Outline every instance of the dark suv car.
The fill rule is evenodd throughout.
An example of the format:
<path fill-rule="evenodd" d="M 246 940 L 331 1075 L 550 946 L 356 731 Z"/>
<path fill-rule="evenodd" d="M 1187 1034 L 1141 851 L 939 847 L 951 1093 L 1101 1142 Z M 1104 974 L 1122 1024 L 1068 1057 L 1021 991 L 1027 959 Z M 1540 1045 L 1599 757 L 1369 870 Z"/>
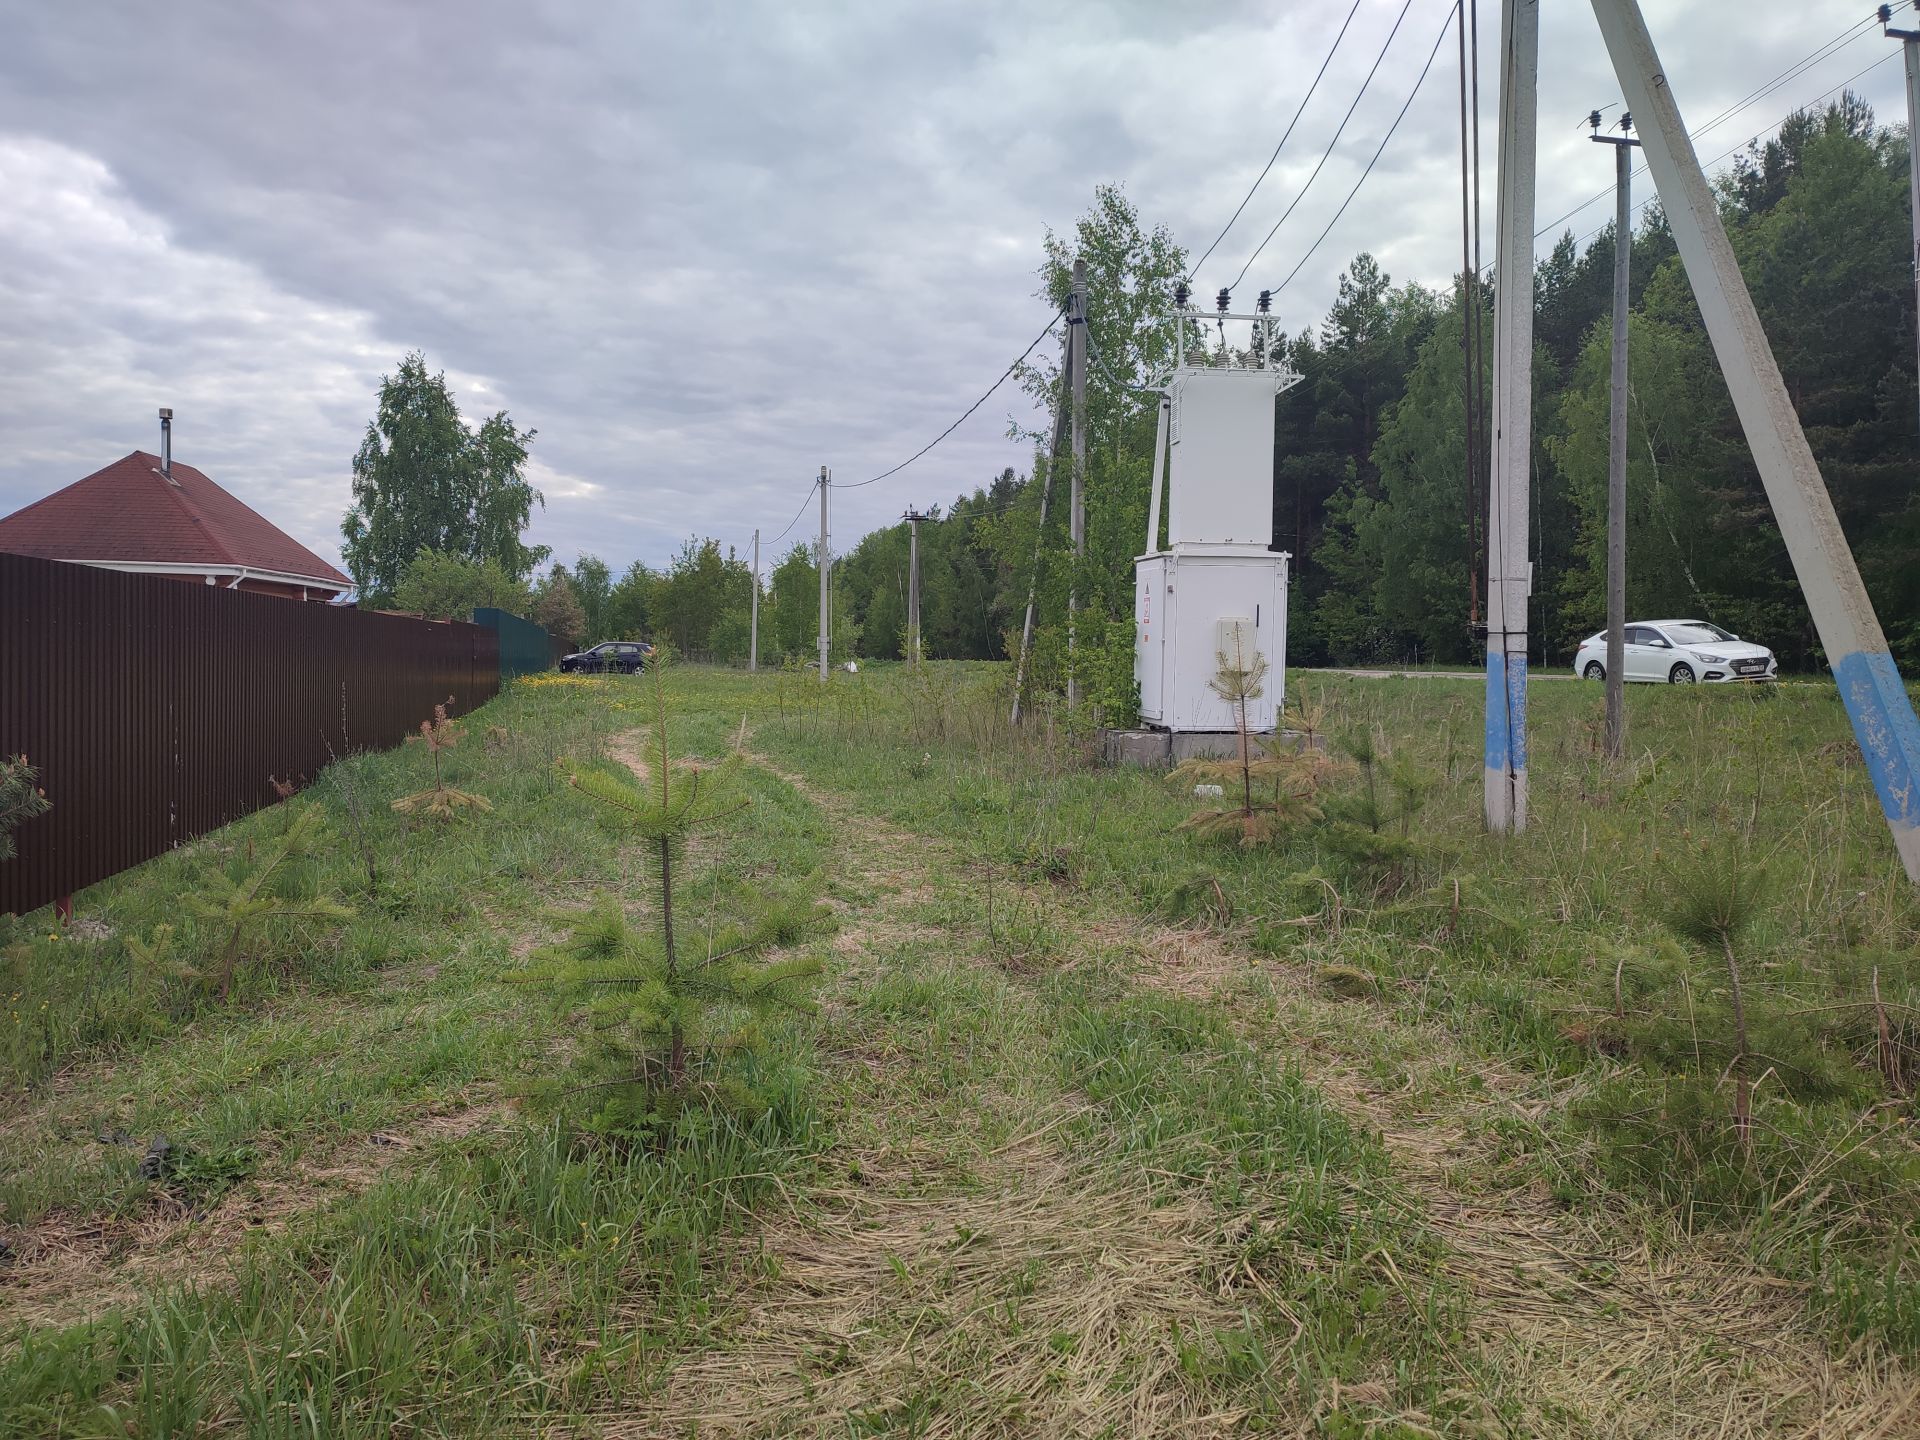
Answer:
<path fill-rule="evenodd" d="M 604 642 L 589 649 L 562 657 L 558 669 L 564 673 L 640 673 L 651 656 L 653 647 L 642 642 Z"/>

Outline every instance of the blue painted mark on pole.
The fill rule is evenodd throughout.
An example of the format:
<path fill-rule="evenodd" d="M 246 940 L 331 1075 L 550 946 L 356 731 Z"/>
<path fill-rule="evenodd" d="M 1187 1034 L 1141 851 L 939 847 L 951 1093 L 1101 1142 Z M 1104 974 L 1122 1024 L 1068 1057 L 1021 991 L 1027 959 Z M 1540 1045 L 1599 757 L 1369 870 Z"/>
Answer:
<path fill-rule="evenodd" d="M 1498 652 L 1489 652 L 1487 663 L 1485 750 L 1484 764 L 1487 769 L 1511 773 L 1523 772 L 1526 767 L 1526 706 L 1527 660 L 1524 654 L 1504 655 Z"/>
<path fill-rule="evenodd" d="M 1920 724 L 1891 655 L 1880 652 L 1851 654 L 1833 663 L 1834 675 L 1882 808 L 1896 834 L 1920 828 Z"/>
<path fill-rule="evenodd" d="M 1487 657 L 1485 740 L 1484 766 L 1489 771 L 1505 771 L 1508 759 L 1508 750 L 1506 657 L 1499 651 L 1490 650 Z"/>
<path fill-rule="evenodd" d="M 1528 664 L 1527 655 L 1522 652 L 1507 657 L 1506 682 L 1508 706 L 1507 729 L 1508 762 L 1511 773 L 1523 774 L 1527 767 L 1527 732 L 1526 715 Z"/>

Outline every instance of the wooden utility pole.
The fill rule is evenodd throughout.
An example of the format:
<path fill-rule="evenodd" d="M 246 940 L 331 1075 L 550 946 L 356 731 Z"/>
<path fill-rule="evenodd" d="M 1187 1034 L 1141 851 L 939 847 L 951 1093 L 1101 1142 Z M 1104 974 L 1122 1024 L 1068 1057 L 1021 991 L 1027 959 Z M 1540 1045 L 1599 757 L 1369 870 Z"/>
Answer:
<path fill-rule="evenodd" d="M 756 528 L 753 535 L 753 574 L 751 608 L 749 673 L 757 673 L 758 621 L 760 590 L 760 531 Z"/>
<path fill-rule="evenodd" d="M 1607 641 L 1605 667 L 1605 752 L 1611 758 L 1621 758 L 1625 752 L 1624 685 L 1624 633 L 1626 566 L 1627 444 L 1629 297 L 1632 238 L 1630 195 L 1632 150 L 1640 145 L 1631 135 L 1631 112 L 1621 115 L 1619 137 L 1600 134 L 1600 113 L 1596 109 L 1589 118 L 1595 142 L 1614 146 L 1616 168 L 1616 216 L 1610 406 L 1610 433 L 1606 578 Z"/>
<path fill-rule="evenodd" d="M 918 534 L 920 522 L 930 517 L 911 509 L 902 516 L 910 525 L 909 589 L 908 594 L 908 658 L 911 665 L 918 666 L 921 658 L 921 631 L 919 539 Z"/>
<path fill-rule="evenodd" d="M 1593 9 L 1630 108 L 1638 118 L 1644 151 L 1703 320 L 1903 865 L 1910 880 L 1920 886 L 1920 721 L 1916 717 L 1727 237 L 1715 193 L 1704 175 L 1636 0 L 1592 0 Z"/>
<path fill-rule="evenodd" d="M 1499 185 L 1496 216 L 1493 439 L 1488 512 L 1488 611 L 1484 793 L 1485 823 L 1493 833 L 1510 834 L 1524 830 L 1527 816 L 1527 683 L 1530 570 L 1527 555 L 1530 516 L 1532 327 L 1534 295 L 1532 230 L 1535 210 L 1539 0 L 1503 0 Z"/>
<path fill-rule="evenodd" d="M 818 482 L 820 493 L 820 525 L 817 557 L 820 583 L 820 607 L 818 645 L 819 677 L 824 684 L 829 675 L 830 632 L 830 594 L 829 590 L 830 558 L 828 547 L 828 502 L 829 474 L 827 466 L 821 465 Z"/>
<path fill-rule="evenodd" d="M 1085 552 L 1085 508 L 1084 487 L 1087 426 L 1086 403 L 1086 265 L 1083 259 L 1074 260 L 1068 320 L 1071 393 L 1071 497 L 1069 526 L 1073 557 L 1069 599 L 1068 640 L 1068 709 L 1077 708 L 1080 690 L 1077 668 L 1077 617 L 1079 609 L 1078 589 Z"/>

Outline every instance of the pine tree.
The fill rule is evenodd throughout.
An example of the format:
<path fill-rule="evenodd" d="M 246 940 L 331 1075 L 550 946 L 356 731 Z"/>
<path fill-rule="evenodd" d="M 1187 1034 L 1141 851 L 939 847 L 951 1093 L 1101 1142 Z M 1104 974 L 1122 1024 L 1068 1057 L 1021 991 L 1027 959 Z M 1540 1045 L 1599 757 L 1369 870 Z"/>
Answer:
<path fill-rule="evenodd" d="M 486 797 L 454 788 L 444 782 L 441 754 L 453 748 L 465 733 L 449 716 L 447 706 L 454 698 L 450 696 L 447 703 L 435 705 L 432 719 L 421 723 L 419 736 L 409 736 L 407 741 L 422 743 L 433 758 L 434 782 L 433 788 L 393 800 L 391 808 L 403 814 L 420 814 L 432 819 L 450 819 L 463 809 L 491 810 L 491 803 Z"/>
<path fill-rule="evenodd" d="M 16 826 L 46 811 L 51 806 L 36 783 L 38 773 L 24 755 L 9 757 L 0 756 L 0 861 L 12 858 L 15 852 L 11 832 Z"/>
<path fill-rule="evenodd" d="M 1315 794 L 1328 766 L 1324 757 L 1310 748 L 1297 754 L 1280 749 L 1277 743 L 1259 746 L 1247 729 L 1246 702 L 1262 696 L 1270 664 L 1258 650 L 1245 656 L 1237 640 L 1234 656 L 1217 653 L 1218 669 L 1209 687 L 1233 708 L 1238 751 L 1232 760 L 1193 759 L 1173 769 L 1170 780 L 1183 786 L 1201 782 L 1236 786 L 1240 804 L 1234 808 L 1197 810 L 1179 827 L 1213 838 L 1233 838 L 1246 847 L 1271 842 L 1292 826 L 1321 817 Z"/>
<path fill-rule="evenodd" d="M 722 1054 L 754 1045 L 754 1021 L 778 1010 L 808 1010 L 807 985 L 823 968 L 818 956 L 774 953 L 801 940 L 826 913 L 808 894 L 776 899 L 748 921 L 705 931 L 690 942 L 675 904 L 687 840 L 695 830 L 738 813 L 750 803 L 739 791 L 743 757 L 736 751 L 717 766 L 675 763 L 670 750 L 664 648 L 652 666 L 656 710 L 644 786 L 597 771 L 571 770 L 569 784 L 612 814 L 644 847 L 659 894 L 654 924 L 644 929 L 631 923 L 615 898 L 603 899 L 562 942 L 536 953 L 536 968 L 517 978 L 587 1002 L 591 1043 L 563 1092 L 602 1087 L 625 1092 L 599 1107 L 596 1125 L 619 1130 L 670 1113 Z"/>

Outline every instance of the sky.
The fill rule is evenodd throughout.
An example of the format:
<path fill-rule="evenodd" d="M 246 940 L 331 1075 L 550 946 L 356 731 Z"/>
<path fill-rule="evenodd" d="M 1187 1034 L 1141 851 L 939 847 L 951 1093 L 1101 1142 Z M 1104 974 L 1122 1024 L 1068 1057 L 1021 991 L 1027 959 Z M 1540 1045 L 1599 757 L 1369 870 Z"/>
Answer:
<path fill-rule="evenodd" d="M 380 380 L 412 348 L 445 373 L 470 420 L 503 409 L 535 431 L 529 477 L 546 496 L 528 535 L 568 564 L 581 552 L 660 567 L 691 534 L 745 549 L 759 526 L 770 558 L 818 524 L 809 490 L 821 464 L 848 483 L 897 465 L 955 420 L 1038 334 L 1050 311 L 1036 295 L 1043 236 L 1068 230 L 1108 182 L 1196 256 L 1214 239 L 1267 161 L 1347 15 L 1349 0 L 1050 0 L 555 3 L 551 0 L 250 5 L 224 0 L 95 0 L 80 6 L 8 1 L 0 85 L 0 514 L 138 449 L 158 450 L 157 407 L 175 409 L 174 450 L 330 560 Z M 1204 297 L 1231 280 L 1307 181 L 1405 4 L 1405 17 L 1332 157 L 1246 275 L 1242 300 L 1300 268 L 1277 307 L 1283 329 L 1317 321 L 1352 255 L 1370 250 L 1395 280 L 1445 284 L 1459 265 L 1458 72 L 1452 33 L 1374 170 L 1323 244 L 1307 254 L 1381 143 L 1441 32 L 1452 0 L 1364 0 L 1280 158 L 1194 283 Z M 1697 128 L 1868 18 L 1861 0 L 1741 7 L 1643 0 L 1681 114 Z M 1612 153 L 1588 142 L 1582 117 L 1620 97 L 1587 4 L 1542 6 L 1537 229 L 1599 194 L 1564 223 L 1581 237 L 1611 218 Z M 833 495 L 836 552 L 913 506 L 945 504 L 1031 457 L 1009 428 L 1045 423 L 1010 383 L 926 456 L 888 480 Z M 1871 26 L 1696 139 L 1708 163 L 1851 78 L 1883 122 L 1904 120 L 1899 47 Z M 1500 5 L 1480 4 L 1484 258 L 1492 259 Z"/>

